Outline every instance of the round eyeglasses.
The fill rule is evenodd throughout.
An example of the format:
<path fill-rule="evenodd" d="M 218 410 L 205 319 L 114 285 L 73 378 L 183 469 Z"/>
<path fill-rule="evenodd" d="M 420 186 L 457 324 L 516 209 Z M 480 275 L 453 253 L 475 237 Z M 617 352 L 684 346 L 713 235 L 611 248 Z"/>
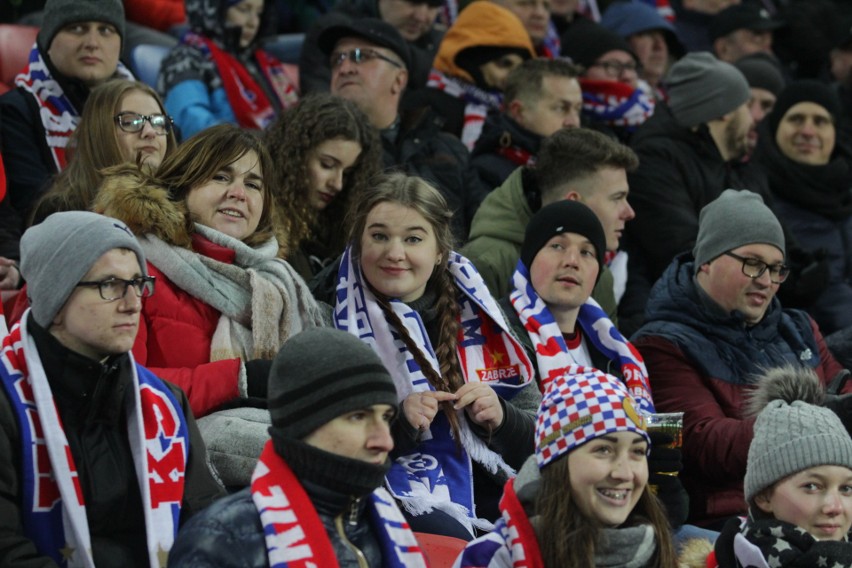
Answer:
<path fill-rule="evenodd" d="M 764 262 L 754 258 L 744 257 L 729 251 L 724 254 L 742 262 L 742 270 L 743 274 L 752 279 L 756 279 L 762 276 L 768 269 L 771 282 L 775 284 L 780 284 L 784 282 L 788 276 L 790 271 L 789 267 L 783 264 L 769 265 Z"/>
<path fill-rule="evenodd" d="M 138 297 L 145 298 L 152 296 L 154 292 L 155 281 L 155 277 L 152 276 L 139 277 L 128 280 L 113 277 L 98 281 L 82 281 L 77 284 L 78 287 L 97 287 L 100 294 L 101 298 L 107 301 L 112 301 L 124 298 L 126 296 L 128 288 L 132 286 Z"/>
<path fill-rule="evenodd" d="M 170 116 L 162 114 L 144 115 L 130 111 L 124 111 L 113 117 L 116 123 L 122 131 L 130 133 L 136 133 L 141 131 L 144 127 L 145 121 L 150 124 L 156 134 L 163 135 L 169 132 L 173 126 L 173 121 Z"/>

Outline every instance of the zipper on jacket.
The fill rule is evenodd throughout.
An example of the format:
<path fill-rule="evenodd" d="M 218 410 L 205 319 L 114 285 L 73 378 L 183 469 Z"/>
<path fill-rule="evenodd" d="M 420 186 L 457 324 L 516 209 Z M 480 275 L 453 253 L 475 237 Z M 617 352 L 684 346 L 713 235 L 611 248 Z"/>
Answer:
<path fill-rule="evenodd" d="M 343 524 L 344 520 L 344 516 L 348 512 L 343 510 L 335 519 L 335 526 L 338 534 L 344 543 L 353 553 L 356 557 L 358 562 L 359 568 L 369 568 L 369 565 L 363 552 L 350 541 L 346 535 Z M 350 505 L 348 513 L 348 523 L 354 526 L 358 524 L 358 508 L 361 498 L 354 499 Z"/>

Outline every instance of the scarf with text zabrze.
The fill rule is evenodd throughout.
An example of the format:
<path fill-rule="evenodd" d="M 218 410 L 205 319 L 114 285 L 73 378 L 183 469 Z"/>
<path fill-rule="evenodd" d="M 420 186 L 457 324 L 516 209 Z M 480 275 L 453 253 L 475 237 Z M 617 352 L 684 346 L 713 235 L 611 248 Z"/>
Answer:
<path fill-rule="evenodd" d="M 187 32 L 182 40 L 186 44 L 194 46 L 214 61 L 222 82 L 222 86 L 239 125 L 245 128 L 264 129 L 276 118 L 276 112 L 264 91 L 241 62 L 233 55 L 218 47 L 213 40 L 192 32 Z M 254 53 L 258 66 L 274 92 L 284 110 L 298 103 L 298 95 L 295 88 L 288 78 L 282 63 L 262 50 L 257 48 Z"/>
<path fill-rule="evenodd" d="M 461 451 L 452 437 L 452 430 L 444 412 L 439 412 L 415 449 L 405 455 L 397 457 L 387 477 L 388 486 L 408 512 L 416 515 L 439 509 L 454 517 L 472 532 L 473 525 L 489 531 L 492 526 L 487 520 L 476 518 L 473 496 L 471 458 L 490 472 L 502 471 L 508 476 L 514 475 L 514 470 L 473 433 L 459 409 Z M 461 328 L 459 332 L 457 354 L 465 382 L 486 382 L 505 400 L 511 399 L 533 379 L 533 367 L 522 346 L 511 333 L 502 313 L 473 265 L 459 253 L 451 252 L 448 267 L 458 292 Z M 382 309 L 369 287 L 364 285 L 360 269 L 352 260 L 351 248 L 346 248 L 339 268 L 334 324 L 371 345 L 391 372 L 400 402 L 412 393 L 434 390 L 395 329 L 390 326 Z M 390 299 L 390 307 L 404 325 L 406 332 L 436 372 L 441 369 L 420 315 L 401 300 Z"/>
<path fill-rule="evenodd" d="M 40 119 L 45 133 L 47 146 L 50 150 L 57 172 L 61 172 L 67 165 L 66 148 L 70 138 L 79 123 L 82 109 L 76 109 L 63 91 L 61 86 L 52 76 L 36 44 L 34 44 L 30 52 L 27 66 L 15 78 L 15 85 L 22 88 L 33 96 L 39 108 Z M 132 73 L 119 61 L 116 71 L 116 75 L 129 80 L 134 80 Z"/>
<path fill-rule="evenodd" d="M 335 568 L 339 565 L 325 528 L 310 499 L 289 466 L 275 451 L 271 441 L 267 441 L 252 476 L 251 487 L 252 499 L 258 511 L 264 530 L 270 568 L 307 568 L 312 567 Z M 417 541 L 390 494 L 381 487 L 369 495 L 371 519 L 382 548 L 383 566 L 387 568 L 425 568 L 427 564 Z"/>
<path fill-rule="evenodd" d="M 489 110 L 500 110 L 502 103 L 502 97 L 500 93 L 486 91 L 466 81 L 445 74 L 433 68 L 430 73 L 427 82 L 427 87 L 432 87 L 466 103 L 464 111 L 463 126 L 460 138 L 468 150 L 472 150 L 482 131 L 485 119 Z"/>
<path fill-rule="evenodd" d="M 77 471 L 35 343 L 25 330 L 29 309 L 3 341 L 0 356 L 0 378 L 16 413 L 22 439 L 22 512 L 26 536 L 32 540 L 40 553 L 50 557 L 59 565 L 94 567 L 83 493 Z M 132 361 L 135 398 L 133 408 L 128 411 L 127 429 L 144 511 L 147 546 L 151 567 L 163 567 L 167 552 L 171 549 L 178 528 L 188 453 L 188 432 L 184 416 L 178 402 L 162 381 L 143 367 L 136 364 Z"/>
<path fill-rule="evenodd" d="M 533 344 L 536 355 L 541 391 L 545 393 L 550 383 L 555 377 L 576 371 L 576 362 L 570 357 L 563 335 L 549 309 L 533 288 L 526 266 L 520 260 L 513 275 L 513 289 L 510 299 Z M 616 328 L 597 303 L 590 296 L 579 310 L 577 320 L 584 334 L 601 353 L 619 364 L 624 383 L 643 411 L 651 413 L 655 412 L 648 379 L 648 373 L 640 353 Z"/>

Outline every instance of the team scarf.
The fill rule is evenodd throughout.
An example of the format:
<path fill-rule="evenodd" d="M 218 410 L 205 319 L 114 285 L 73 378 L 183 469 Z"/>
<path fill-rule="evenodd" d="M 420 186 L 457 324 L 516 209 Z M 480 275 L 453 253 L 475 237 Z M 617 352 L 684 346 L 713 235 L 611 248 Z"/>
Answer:
<path fill-rule="evenodd" d="M 276 453 L 271 440 L 266 443 L 253 474 L 251 484 L 252 499 L 258 511 L 264 531 L 270 568 L 306 568 L 318 566 L 336 568 L 338 563 L 334 550 L 325 528 L 304 488 L 285 461 Z M 408 524 L 389 493 L 381 487 L 369 495 L 371 519 L 382 549 L 383 564 L 384 568 L 425 568 L 427 564 L 417 541 Z"/>
<path fill-rule="evenodd" d="M 82 109 L 76 109 L 64 92 L 61 86 L 52 75 L 36 44 L 34 44 L 30 52 L 27 66 L 15 78 L 15 85 L 30 93 L 34 98 L 39 108 L 39 115 L 45 134 L 47 145 L 52 157 L 57 172 L 61 172 L 67 164 L 66 149 L 71 135 L 79 123 Z M 118 76 L 131 80 L 135 80 L 132 73 L 119 61 L 116 70 Z"/>
<path fill-rule="evenodd" d="M 576 362 L 570 357 L 563 335 L 546 304 L 533 288 L 526 265 L 520 260 L 513 275 L 513 289 L 510 300 L 533 344 L 535 350 L 541 391 L 546 392 L 550 383 L 557 377 L 578 372 Z M 623 379 L 629 391 L 643 411 L 651 413 L 655 412 L 646 368 L 640 353 L 616 328 L 594 299 L 590 297 L 580 308 L 577 319 L 585 337 L 605 356 L 619 364 Z"/>
<path fill-rule="evenodd" d="M 544 568 L 538 540 L 532 524 L 514 490 L 514 479 L 510 479 L 504 487 L 503 495 L 499 504 L 501 516 L 492 532 L 477 539 L 468 544 L 455 563 L 453 568 L 505 568 L 509 566 L 513 568 Z"/>
<path fill-rule="evenodd" d="M 452 430 L 444 412 L 439 412 L 415 449 L 396 458 L 387 477 L 388 486 L 393 494 L 411 514 L 416 515 L 439 509 L 454 517 L 473 534 L 473 526 L 489 531 L 493 526 L 489 521 L 476 518 L 473 495 L 471 458 L 493 474 L 499 471 L 510 477 L 515 471 L 471 431 L 462 410 L 458 410 L 461 449 L 452 438 Z M 502 313 L 473 265 L 458 253 L 451 251 L 448 266 L 458 292 L 461 328 L 458 337 L 458 358 L 465 382 L 486 382 L 505 400 L 511 399 L 533 379 L 534 370 L 520 343 L 512 335 Z M 412 393 L 434 390 L 397 332 L 389 324 L 376 298 L 364 282 L 357 263 L 352 263 L 351 246 L 344 253 L 338 274 L 334 326 L 351 333 L 371 345 L 391 372 L 400 402 Z M 390 299 L 390 306 L 405 327 L 404 331 L 421 349 L 422 354 L 436 372 L 441 371 L 425 327 L 418 313 L 400 300 Z"/>
<path fill-rule="evenodd" d="M 485 119 L 489 110 L 500 110 L 502 103 L 502 94 L 494 92 L 488 92 L 464 80 L 449 76 L 433 68 L 428 77 L 427 85 L 465 102 L 462 133 L 460 139 L 470 151 L 481 135 Z"/>
<path fill-rule="evenodd" d="M 41 554 L 51 557 L 59 566 L 77 566 L 94 567 L 85 503 L 77 471 L 36 346 L 26 327 L 29 309 L 3 341 L 0 353 L 0 377 L 17 416 L 22 440 L 22 513 L 25 533 Z M 189 445 L 187 425 L 178 402 L 161 380 L 134 362 L 131 354 L 135 398 L 133 408 L 129 410 L 127 428 L 143 505 L 148 553 L 151 567 L 164 567 L 178 529 Z"/>
<path fill-rule="evenodd" d="M 542 43 L 536 48 L 537 56 L 548 59 L 557 59 L 560 55 L 561 47 L 561 43 L 558 30 L 551 19 L 548 23 L 547 31 Z"/>
<path fill-rule="evenodd" d="M 589 118 L 597 122 L 610 126 L 624 128 L 630 133 L 646 121 L 653 113 L 655 106 L 654 97 L 640 88 L 633 88 L 619 81 L 605 80 L 598 80 L 579 78 L 583 95 L 583 113 Z"/>
<path fill-rule="evenodd" d="M 531 166 L 535 164 L 536 160 L 535 154 L 515 144 L 507 146 L 500 145 L 497 149 L 497 154 L 506 159 L 519 166 Z"/>
<path fill-rule="evenodd" d="M 245 67 L 235 56 L 220 48 L 210 39 L 193 32 L 187 32 L 182 39 L 183 43 L 196 47 L 207 57 L 213 60 L 222 81 L 223 88 L 239 125 L 245 128 L 264 129 L 276 118 L 276 111 L 262 88 Z M 284 110 L 298 103 L 298 95 L 294 86 L 288 78 L 282 63 L 261 49 L 256 49 L 253 54 L 258 65 Z"/>

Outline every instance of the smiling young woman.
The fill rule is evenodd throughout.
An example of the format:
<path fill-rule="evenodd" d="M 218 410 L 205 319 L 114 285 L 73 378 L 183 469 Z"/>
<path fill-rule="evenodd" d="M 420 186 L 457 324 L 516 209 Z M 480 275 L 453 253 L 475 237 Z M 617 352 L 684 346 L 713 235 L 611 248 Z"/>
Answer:
<path fill-rule="evenodd" d="M 152 178 L 127 165 L 108 172 L 94 208 L 128 223 L 143 243 L 150 272 L 158 278 L 157 294 L 144 300 L 141 321 L 133 352 L 139 362 L 186 391 L 196 417 L 206 417 L 223 405 L 246 406 L 253 397 L 265 404 L 267 377 L 271 359 L 286 340 L 306 328 L 321 325 L 322 317 L 304 282 L 287 262 L 278 257 L 279 245 L 273 234 L 272 163 L 258 135 L 230 124 L 210 128 L 189 139 L 165 160 Z M 246 457 L 258 457 L 269 422 L 248 426 L 241 433 L 239 420 L 233 418 L 226 437 L 232 445 L 237 438 Z M 234 474 L 232 485 L 247 485 L 252 468 L 250 463 Z M 214 444 L 209 437 L 223 432 L 210 427 L 204 430 L 209 449 Z"/>
<path fill-rule="evenodd" d="M 537 416 L 535 456 L 529 458 L 515 478 L 507 483 L 501 503 L 501 518 L 493 531 L 468 544 L 455 566 L 462 568 L 478 566 L 513 566 L 515 561 L 523 559 L 530 564 L 549 568 L 599 566 L 623 566 L 673 568 L 678 565 L 668 523 L 659 503 L 649 490 L 647 456 L 650 440 L 636 402 L 619 380 L 600 371 L 577 367 L 554 380 L 545 394 Z"/>

